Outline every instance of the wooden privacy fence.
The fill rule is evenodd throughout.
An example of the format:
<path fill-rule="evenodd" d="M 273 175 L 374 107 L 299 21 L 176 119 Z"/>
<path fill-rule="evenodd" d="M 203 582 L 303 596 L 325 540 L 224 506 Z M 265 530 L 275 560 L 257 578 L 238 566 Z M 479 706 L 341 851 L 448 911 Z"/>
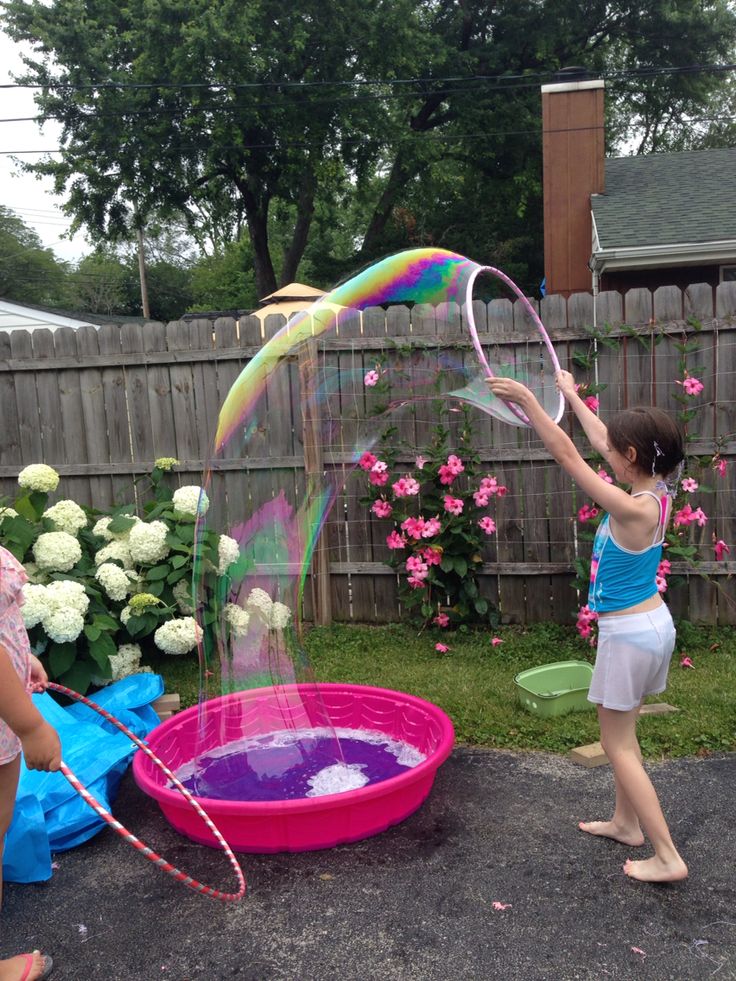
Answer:
<path fill-rule="evenodd" d="M 14 498 L 20 468 L 41 461 L 56 468 L 63 478 L 57 495 L 103 509 L 137 498 L 136 478 L 150 471 L 157 457 L 172 456 L 181 461 L 174 478 L 181 484 L 202 483 L 222 401 L 241 370 L 283 323 L 282 317 L 242 317 L 158 323 L 0 333 L 0 492 Z M 603 294 L 545 297 L 538 306 L 562 363 L 582 379 L 602 384 L 602 418 L 617 408 L 653 403 L 673 412 L 680 411 L 682 365 L 703 381 L 706 390 L 691 402 L 698 410 L 689 426 L 690 452 L 709 460 L 717 450 L 728 465 L 723 479 L 712 472 L 692 499 L 710 518 L 695 534 L 705 560 L 699 567 L 711 580 L 693 574 L 670 598 L 675 614 L 695 621 L 736 623 L 733 581 L 736 562 L 713 562 L 712 536 L 730 543 L 736 556 L 736 317 L 736 284 L 727 282 L 714 291 L 707 284 Z M 495 502 L 498 533 L 489 540 L 481 576 L 481 592 L 498 606 L 505 622 L 570 621 L 579 600 L 571 588 L 575 559 L 590 552 L 575 516 L 584 500 L 532 434 L 478 413 L 474 417 L 475 444 L 484 468 L 510 489 L 506 497 Z M 402 617 L 396 576 L 384 563 L 389 523 L 373 520 L 359 500 L 367 487 L 356 472 L 338 498 L 319 542 L 323 590 L 308 590 L 307 615 L 319 620 L 393 621 Z M 290 502 L 300 502 L 306 487 L 305 438 L 298 367 L 294 362 L 269 391 L 268 431 L 262 433 L 259 454 L 218 460 L 212 479 L 215 496 L 222 487 L 233 520 L 239 519 L 282 491 Z M 366 370 L 396 355 L 396 342 L 425 356 L 451 350 L 468 364 L 474 355 L 459 313 L 419 306 L 368 309 L 339 323 L 336 331 L 316 346 L 318 373 L 324 363 Z M 519 302 L 474 303 L 475 318 L 484 344 L 523 348 L 536 337 Z M 433 418 L 425 413 L 409 434 L 417 451 L 424 450 Z M 355 390 L 336 393 L 332 402 L 355 400 Z M 347 468 L 351 454 L 322 465 Z M 565 424 L 577 442 L 581 432 L 568 418 Z M 306 431 L 307 453 L 315 442 Z"/>

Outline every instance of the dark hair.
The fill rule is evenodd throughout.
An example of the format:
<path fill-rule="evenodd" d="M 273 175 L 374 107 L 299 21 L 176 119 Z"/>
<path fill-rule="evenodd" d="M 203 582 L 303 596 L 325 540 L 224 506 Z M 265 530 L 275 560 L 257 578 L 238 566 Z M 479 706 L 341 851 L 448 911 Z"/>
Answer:
<path fill-rule="evenodd" d="M 608 438 L 611 448 L 622 454 L 626 453 L 629 447 L 633 447 L 636 451 L 635 467 L 641 472 L 666 476 L 673 471 L 684 458 L 683 437 L 677 424 L 666 412 L 654 407 L 636 407 L 621 411 L 615 414 L 607 425 Z"/>

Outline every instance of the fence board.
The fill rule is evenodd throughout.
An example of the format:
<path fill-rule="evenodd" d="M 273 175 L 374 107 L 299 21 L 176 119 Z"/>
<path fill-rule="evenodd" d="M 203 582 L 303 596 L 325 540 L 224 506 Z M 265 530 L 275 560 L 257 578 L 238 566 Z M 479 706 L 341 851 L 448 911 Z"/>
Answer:
<path fill-rule="evenodd" d="M 101 368 L 89 367 L 81 370 L 79 374 L 79 380 L 85 436 L 86 459 L 100 463 L 107 463 L 110 468 L 107 475 L 90 477 L 90 493 L 92 498 L 88 503 L 102 510 L 107 509 L 113 502 L 113 489 L 110 475 L 112 471 L 106 416 L 106 411 Z M 83 363 L 87 355 L 93 356 L 99 353 L 99 341 L 97 328 L 85 326 L 77 329 L 76 338 L 78 356 Z"/>
<path fill-rule="evenodd" d="M 78 382 L 78 371 L 70 370 L 60 370 L 54 380 L 58 386 L 60 430 L 62 441 L 61 453 L 58 459 L 59 463 L 72 459 L 86 463 L 86 446 L 81 388 Z M 79 503 L 95 504 L 91 491 L 89 477 L 68 475 L 62 478 L 65 496 Z M 55 353 L 67 356 L 77 355 L 76 330 L 70 327 L 61 327 L 54 332 Z"/>
<path fill-rule="evenodd" d="M 14 377 L 10 374 L 3 374 L 0 378 L 0 412 L 2 416 L 2 425 L 0 429 L 0 465 L 12 467 L 18 473 L 24 464 L 20 439 L 18 412 Z M 0 332 L 0 362 L 9 360 L 12 356 L 11 345 L 11 333 Z M 18 489 L 16 479 L 5 477 L 0 483 L 2 497 L 14 500 Z"/>

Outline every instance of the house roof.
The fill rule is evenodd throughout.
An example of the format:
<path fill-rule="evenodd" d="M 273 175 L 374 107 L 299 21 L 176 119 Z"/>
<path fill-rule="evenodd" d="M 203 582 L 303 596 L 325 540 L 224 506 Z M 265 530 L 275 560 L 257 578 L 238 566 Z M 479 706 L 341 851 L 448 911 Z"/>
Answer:
<path fill-rule="evenodd" d="M 0 330 L 6 330 L 22 329 L 31 331 L 38 328 L 43 328 L 54 330 L 59 327 L 70 327 L 77 328 L 81 326 L 91 325 L 91 321 L 84 315 L 79 316 L 65 312 L 63 313 L 29 305 L 15 303 L 4 299 L 0 299 Z"/>
<path fill-rule="evenodd" d="M 736 147 L 728 148 L 644 155 L 605 159 L 605 193 L 591 196 L 595 233 L 594 251 L 649 248 L 697 244 L 715 243 L 736 243 Z"/>
<path fill-rule="evenodd" d="M 308 300 L 311 302 L 325 295 L 324 291 L 313 287 L 296 282 L 293 282 L 262 298 L 260 302 L 263 304 L 288 300 Z"/>

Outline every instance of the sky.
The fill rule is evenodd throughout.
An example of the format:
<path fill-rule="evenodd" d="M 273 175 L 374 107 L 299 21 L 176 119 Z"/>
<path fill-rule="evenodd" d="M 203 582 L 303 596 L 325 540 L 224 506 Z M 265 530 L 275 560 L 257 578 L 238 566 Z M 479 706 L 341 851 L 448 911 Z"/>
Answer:
<path fill-rule="evenodd" d="M 64 200 L 53 194 L 51 179 L 38 180 L 34 175 L 25 174 L 6 151 L 0 155 L 0 204 L 12 209 L 27 225 L 36 231 L 44 245 L 51 248 L 60 259 L 74 263 L 92 248 L 79 233 L 70 240 L 62 238 L 69 228 L 70 220 L 59 210 Z M 0 151 L 48 149 L 58 146 L 60 126 L 48 122 L 42 129 L 36 122 L 4 122 L 0 123 Z M 1 89 L 0 94 L 0 120 L 38 115 L 38 111 L 33 100 L 33 91 L 26 89 Z M 12 74 L 19 74 L 23 69 L 19 46 L 0 30 L 0 84 L 13 83 Z M 41 155 L 22 154 L 17 160 L 40 160 Z"/>

